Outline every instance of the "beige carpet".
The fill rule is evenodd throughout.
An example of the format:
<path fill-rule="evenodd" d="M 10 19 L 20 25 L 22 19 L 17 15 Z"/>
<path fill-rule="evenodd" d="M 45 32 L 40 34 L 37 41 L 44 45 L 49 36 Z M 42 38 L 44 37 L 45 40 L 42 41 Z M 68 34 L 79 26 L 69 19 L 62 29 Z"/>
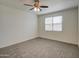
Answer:
<path fill-rule="evenodd" d="M 16 58 L 14 57 L 23 58 L 78 58 L 79 56 L 79 48 L 77 46 L 63 43 L 51 40 L 38 38 L 36 39 L 30 40 L 22 43 L 11 46 L 4 48 L 0 49 L 0 57 L 8 57 L 13 58 L 11 57 Z"/>

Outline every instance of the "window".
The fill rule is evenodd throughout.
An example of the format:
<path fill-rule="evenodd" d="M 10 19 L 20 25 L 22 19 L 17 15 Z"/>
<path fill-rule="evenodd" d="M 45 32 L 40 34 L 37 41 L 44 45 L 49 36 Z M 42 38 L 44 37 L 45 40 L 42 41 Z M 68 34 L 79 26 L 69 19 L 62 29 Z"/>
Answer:
<path fill-rule="evenodd" d="M 45 30 L 48 31 L 52 31 L 52 17 L 49 17 L 45 19 Z"/>
<path fill-rule="evenodd" d="M 62 31 L 62 16 L 57 16 L 53 17 L 49 17 L 45 18 L 45 31 Z"/>

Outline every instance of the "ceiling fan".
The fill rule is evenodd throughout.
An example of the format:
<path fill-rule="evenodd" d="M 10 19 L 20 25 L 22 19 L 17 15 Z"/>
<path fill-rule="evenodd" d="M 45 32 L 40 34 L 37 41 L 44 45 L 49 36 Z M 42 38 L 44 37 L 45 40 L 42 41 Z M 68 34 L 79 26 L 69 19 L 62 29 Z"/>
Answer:
<path fill-rule="evenodd" d="M 43 10 L 40 8 L 48 8 L 48 6 L 46 6 L 40 5 L 40 1 L 38 0 L 34 0 L 34 4 L 33 5 L 29 4 L 25 4 L 23 5 L 33 7 L 29 10 L 39 11 Z"/>

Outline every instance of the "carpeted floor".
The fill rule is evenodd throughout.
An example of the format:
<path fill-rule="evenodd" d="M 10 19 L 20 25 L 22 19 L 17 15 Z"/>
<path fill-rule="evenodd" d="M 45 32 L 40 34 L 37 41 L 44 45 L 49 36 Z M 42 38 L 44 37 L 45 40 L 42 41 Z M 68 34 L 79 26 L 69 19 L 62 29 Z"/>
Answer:
<path fill-rule="evenodd" d="M 39 38 L 31 40 L 30 40 L 22 43 L 11 46 L 4 48 L 0 49 L 0 57 L 4 57 L 5 59 L 5 57 L 16 58 L 78 58 L 79 56 L 79 48 L 77 46 L 69 44 L 59 42 L 51 40 Z"/>

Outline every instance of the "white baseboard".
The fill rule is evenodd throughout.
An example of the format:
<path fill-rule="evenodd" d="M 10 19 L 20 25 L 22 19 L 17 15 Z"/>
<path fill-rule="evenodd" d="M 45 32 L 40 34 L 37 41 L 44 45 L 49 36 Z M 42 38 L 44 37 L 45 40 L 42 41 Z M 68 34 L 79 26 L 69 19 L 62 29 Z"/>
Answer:
<path fill-rule="evenodd" d="M 74 45 L 78 46 L 78 44 L 76 44 L 69 42 L 64 41 L 60 40 L 57 40 L 46 37 L 42 36 L 39 38 L 45 38 L 46 39 L 53 40 L 65 43 Z"/>
<path fill-rule="evenodd" d="M 38 37 L 39 36 L 34 35 L 25 39 L 22 39 L 18 41 L 17 40 L 13 42 L 11 42 L 4 44 L 0 45 L 0 48 L 4 48 L 10 46 L 20 43 L 30 40 L 31 40 Z"/>
<path fill-rule="evenodd" d="M 71 43 L 58 40 L 53 39 L 46 37 L 40 37 L 36 35 L 32 35 L 34 36 L 29 37 L 26 39 L 16 42 L 11 43 L 4 45 L 0 45 L 0 49 L 1 48 L 7 47 L 13 45 L 24 42 L 30 40 L 34 39 L 35 38 L 43 38 L 53 40 L 65 43 L 76 45 L 79 47 L 79 45 Z"/>

